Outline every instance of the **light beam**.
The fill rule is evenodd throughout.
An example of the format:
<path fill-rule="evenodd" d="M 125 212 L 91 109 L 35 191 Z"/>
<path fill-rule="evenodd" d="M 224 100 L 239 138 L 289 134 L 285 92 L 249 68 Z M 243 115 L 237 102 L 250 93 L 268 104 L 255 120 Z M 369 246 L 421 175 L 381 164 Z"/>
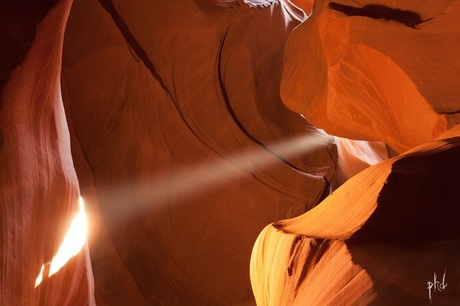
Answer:
<path fill-rule="evenodd" d="M 98 195 L 114 205 L 109 208 L 111 216 L 122 220 L 130 214 L 147 210 L 151 212 L 163 206 L 158 203 L 179 203 L 188 198 L 192 199 L 202 193 L 219 188 L 232 181 L 251 176 L 258 177 L 265 174 L 270 175 L 276 174 L 266 170 L 270 167 L 284 163 L 286 166 L 304 176 L 310 177 L 315 180 L 324 180 L 324 169 L 302 164 L 302 170 L 289 162 L 293 158 L 308 154 L 333 141 L 332 137 L 315 129 L 314 134 L 306 134 L 265 146 L 253 146 L 253 149 L 240 151 L 238 154 L 221 156 L 208 157 L 206 162 L 188 165 L 181 164 L 162 172 L 157 173 L 155 177 L 126 181 L 113 182 L 105 186 L 112 186 L 106 189 L 100 186 Z"/>
<path fill-rule="evenodd" d="M 51 261 L 42 265 L 39 275 L 36 279 L 35 286 L 36 288 L 40 284 L 45 276 L 50 277 L 58 272 L 70 259 L 78 254 L 83 247 L 86 241 L 87 231 L 87 221 L 82 197 L 80 195 L 79 200 L 79 205 L 80 211 L 74 219 L 58 251 Z"/>

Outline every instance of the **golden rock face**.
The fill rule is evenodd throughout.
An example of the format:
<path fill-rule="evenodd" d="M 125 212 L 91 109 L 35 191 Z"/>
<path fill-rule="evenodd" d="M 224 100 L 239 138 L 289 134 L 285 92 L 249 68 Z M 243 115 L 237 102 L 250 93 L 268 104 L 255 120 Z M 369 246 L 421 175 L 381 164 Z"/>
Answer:
<path fill-rule="evenodd" d="M 459 1 L 372 1 L 237 0 L 121 1 L 115 0 L 43 1 L 7 1 L 0 6 L 0 24 L 5 35 L 0 35 L 0 233 L 0 305 L 278 305 L 420 304 L 429 302 L 453 305 L 458 301 L 459 215 L 456 192 L 458 184 L 459 88 Z M 434 286 L 433 272 L 446 278 L 447 287 Z M 71 252 L 60 262 L 66 244 Z"/>
<path fill-rule="evenodd" d="M 304 115 L 308 121 L 332 134 L 350 138 L 382 141 L 402 154 L 373 166 L 352 177 L 316 207 L 299 217 L 274 223 L 266 227 L 257 240 L 251 262 L 251 278 L 258 305 L 314 305 L 361 304 L 396 305 L 436 302 L 454 306 L 460 298 L 458 288 L 459 277 L 455 262 L 460 253 L 458 213 L 453 186 L 459 182 L 450 165 L 456 164 L 458 156 L 458 118 L 457 87 L 450 82 L 456 78 L 454 50 L 460 47 L 454 40 L 460 36 L 456 30 L 447 31 L 445 25 L 456 22 L 460 7 L 458 1 L 433 2 L 419 11 L 407 1 L 368 3 L 361 1 L 315 1 L 312 16 L 291 34 L 286 44 L 281 96 L 288 107 Z M 444 276 L 450 270 L 452 289 L 440 286 L 435 299 L 425 284 L 434 284 L 433 275 Z M 345 256 L 340 260 L 329 255 L 331 244 L 344 243 L 351 258 Z M 320 259 L 316 259 L 318 238 L 326 246 Z M 357 281 L 358 270 L 368 275 Z M 309 245 L 295 242 L 312 240 Z M 339 149 L 339 161 L 345 153 Z M 348 146 L 347 152 L 356 150 Z M 348 158 L 347 163 L 357 164 Z M 441 262 L 449 268 L 442 268 Z"/>
<path fill-rule="evenodd" d="M 459 47 L 455 41 L 459 34 L 457 29 L 445 30 L 458 22 L 459 4 L 455 1 L 430 2 L 426 8 L 416 8 L 407 1 L 400 1 L 372 3 L 351 1 L 330 2 L 326 1 L 316 1 L 313 16 L 295 30 L 287 41 L 281 91 L 283 99 L 289 108 L 304 114 L 310 122 L 334 135 L 357 139 L 378 140 L 383 141 L 400 153 L 431 140 L 444 131 L 458 123 L 458 88 L 453 81 L 456 77 L 458 68 L 455 58 Z"/>

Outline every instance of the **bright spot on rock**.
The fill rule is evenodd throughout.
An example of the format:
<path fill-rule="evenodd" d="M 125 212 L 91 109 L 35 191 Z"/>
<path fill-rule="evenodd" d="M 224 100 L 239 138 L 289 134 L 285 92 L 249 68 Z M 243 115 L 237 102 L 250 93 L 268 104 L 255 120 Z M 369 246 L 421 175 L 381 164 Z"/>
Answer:
<path fill-rule="evenodd" d="M 36 287 L 42 282 L 44 272 L 49 269 L 49 273 L 45 273 L 45 277 L 50 277 L 59 271 L 70 259 L 78 254 L 83 247 L 85 243 L 87 235 L 87 221 L 84 209 L 83 198 L 80 195 L 79 200 L 80 211 L 79 212 L 73 221 L 58 251 L 51 261 L 42 265 L 41 271 L 36 279 L 35 286 Z"/>
<path fill-rule="evenodd" d="M 36 287 L 42 282 L 44 269 L 45 269 L 45 265 L 42 265 L 40 272 L 37 278 L 36 277 L 35 286 Z"/>
<path fill-rule="evenodd" d="M 388 155 L 383 143 L 377 144 L 377 142 L 374 142 L 374 147 L 372 147 L 370 142 L 366 141 L 355 140 L 333 136 L 336 142 L 340 157 L 346 155 L 344 154 L 349 154 L 369 165 L 369 166 L 374 165 L 384 160 L 388 159 Z"/>
<path fill-rule="evenodd" d="M 280 5 L 282 13 L 285 23 L 285 27 L 287 27 L 289 23 L 295 19 L 300 22 L 306 21 L 307 17 L 303 11 L 295 5 L 289 0 L 242 0 L 245 4 L 252 8 L 265 8 L 270 7 L 271 12 L 273 15 L 273 9 L 275 5 Z"/>

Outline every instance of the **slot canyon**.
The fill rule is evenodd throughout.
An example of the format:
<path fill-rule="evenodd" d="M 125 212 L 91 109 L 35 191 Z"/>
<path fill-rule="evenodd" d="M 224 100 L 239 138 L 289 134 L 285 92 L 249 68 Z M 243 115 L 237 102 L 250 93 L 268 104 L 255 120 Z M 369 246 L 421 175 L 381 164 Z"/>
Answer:
<path fill-rule="evenodd" d="M 460 0 L 429 0 L 422 2 L 406 0 L 54 0 L 1 0 L 0 11 L 0 305 L 242 305 L 460 305 L 460 60 Z"/>

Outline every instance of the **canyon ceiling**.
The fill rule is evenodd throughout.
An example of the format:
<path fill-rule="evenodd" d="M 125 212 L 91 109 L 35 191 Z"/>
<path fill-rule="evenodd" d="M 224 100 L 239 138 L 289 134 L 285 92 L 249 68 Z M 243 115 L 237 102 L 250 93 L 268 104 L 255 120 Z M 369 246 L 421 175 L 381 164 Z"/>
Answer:
<path fill-rule="evenodd" d="M 460 294 L 460 110 L 460 0 L 429 0 L 422 3 L 406 0 L 316 0 L 132 0 L 5 0 L 0 5 L 0 250 L 0 305 L 424 305 L 460 305 Z"/>

